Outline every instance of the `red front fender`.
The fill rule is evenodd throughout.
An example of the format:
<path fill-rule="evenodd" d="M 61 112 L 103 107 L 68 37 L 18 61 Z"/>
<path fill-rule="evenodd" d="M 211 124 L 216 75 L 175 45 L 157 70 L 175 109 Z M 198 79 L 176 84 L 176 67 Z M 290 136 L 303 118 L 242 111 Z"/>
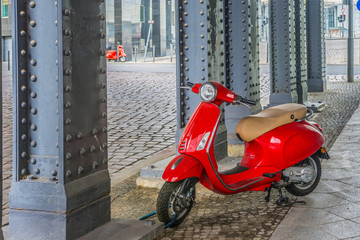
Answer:
<path fill-rule="evenodd" d="M 192 157 L 187 155 L 178 155 L 169 163 L 164 172 L 162 176 L 163 179 L 168 182 L 174 182 L 188 178 L 192 177 L 196 177 L 200 179 L 203 170 L 203 166 L 202 165 L 199 161 Z"/>

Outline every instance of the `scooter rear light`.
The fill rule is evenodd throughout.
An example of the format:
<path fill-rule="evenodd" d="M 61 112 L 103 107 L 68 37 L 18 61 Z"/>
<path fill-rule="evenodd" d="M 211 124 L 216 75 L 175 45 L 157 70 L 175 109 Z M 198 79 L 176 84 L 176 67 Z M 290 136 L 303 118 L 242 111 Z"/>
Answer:
<path fill-rule="evenodd" d="M 203 137 L 198 145 L 196 150 L 199 151 L 204 149 L 208 140 L 209 136 L 210 136 L 210 132 L 207 132 Z"/>
<path fill-rule="evenodd" d="M 310 122 L 311 124 L 320 130 L 320 132 L 323 132 L 323 130 L 320 126 L 320 125 L 314 122 Z"/>

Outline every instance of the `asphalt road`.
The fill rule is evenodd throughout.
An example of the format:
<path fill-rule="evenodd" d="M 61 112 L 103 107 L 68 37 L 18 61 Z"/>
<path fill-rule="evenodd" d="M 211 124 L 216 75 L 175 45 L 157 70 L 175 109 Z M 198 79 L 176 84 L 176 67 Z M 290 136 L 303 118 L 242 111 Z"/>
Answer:
<path fill-rule="evenodd" d="M 173 63 L 108 63 L 108 72 L 143 72 L 164 73 L 176 73 L 176 65 Z M 327 65 L 327 75 L 347 75 L 347 65 Z M 260 65 L 260 74 L 269 74 L 269 65 Z M 354 75 L 360 75 L 360 66 L 356 65 L 354 69 Z"/>

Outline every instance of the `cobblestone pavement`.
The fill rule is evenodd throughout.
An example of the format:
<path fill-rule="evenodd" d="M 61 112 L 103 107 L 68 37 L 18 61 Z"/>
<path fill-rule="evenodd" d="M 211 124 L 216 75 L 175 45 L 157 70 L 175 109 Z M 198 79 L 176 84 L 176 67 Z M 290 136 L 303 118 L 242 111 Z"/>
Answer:
<path fill-rule="evenodd" d="M 269 239 L 274 230 L 284 217 L 290 208 L 287 207 L 280 208 L 273 204 L 276 198 L 275 191 L 269 204 L 264 202 L 264 192 L 251 192 L 228 196 L 224 196 L 208 192 L 201 192 L 197 197 L 197 203 L 183 224 L 174 229 L 167 229 L 164 239 L 265 239 Z M 358 105 L 360 101 L 358 97 L 360 92 L 360 78 L 358 75 L 354 83 L 347 83 L 343 76 L 328 76 L 328 91 L 324 93 L 309 93 L 309 100 L 313 102 L 321 101 L 326 103 L 326 108 L 320 113 L 314 115 L 313 120 L 319 123 L 324 129 L 326 140 L 326 146 L 330 148 Z M 115 186 L 112 190 L 112 217 L 116 217 L 135 219 L 147 213 L 154 211 L 158 190 L 154 189 L 136 188 L 135 180 L 137 176 L 133 176 L 125 181 L 120 185 Z M 266 98 L 269 95 L 264 92 L 262 97 Z"/>

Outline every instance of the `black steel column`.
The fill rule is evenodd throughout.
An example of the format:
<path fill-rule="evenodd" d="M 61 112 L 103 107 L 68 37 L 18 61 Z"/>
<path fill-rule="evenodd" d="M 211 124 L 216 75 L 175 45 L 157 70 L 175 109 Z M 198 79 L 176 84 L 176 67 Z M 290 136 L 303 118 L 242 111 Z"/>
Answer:
<path fill-rule="evenodd" d="M 258 30 L 258 1 L 239 1 L 225 0 L 225 24 L 226 22 L 225 32 L 226 36 L 225 40 L 226 50 L 226 79 L 227 87 L 233 91 L 249 99 L 257 101 L 257 105 L 252 107 L 252 110 L 242 106 L 236 106 L 230 105 L 226 106 L 226 126 L 228 133 L 228 143 L 229 155 L 234 156 L 239 152 L 237 145 L 240 143 L 235 134 L 235 129 L 239 120 L 243 117 L 261 110 L 260 99 L 259 63 Z"/>
<path fill-rule="evenodd" d="M 324 4 L 323 0 L 312 0 L 310 1 L 306 1 L 306 20 L 307 42 L 307 52 L 308 74 L 308 92 L 321 92 L 326 90 L 326 78 L 325 48 L 324 25 Z"/>
<path fill-rule="evenodd" d="M 13 180 L 10 193 L 10 239 L 75 239 L 110 220 L 110 180 L 107 168 L 106 69 L 105 44 L 105 0 L 73 0 L 39 1 L 15 0 L 12 6 L 13 13 L 14 65 L 13 72 L 14 104 L 14 127 Z"/>
<path fill-rule="evenodd" d="M 201 100 L 198 95 L 186 90 L 180 89 L 178 87 L 185 85 L 189 82 L 196 83 L 200 82 L 203 83 L 207 81 L 216 81 L 224 83 L 225 79 L 224 18 L 223 1 L 207 0 L 192 1 L 182 0 L 176 0 L 176 32 L 178 33 L 176 41 L 177 61 L 177 114 L 178 127 L 176 137 L 176 141 L 178 142 L 182 132 L 193 112 Z M 215 151 L 217 159 L 220 159 L 227 155 L 227 144 L 226 139 L 227 135 L 224 121 L 219 126 L 218 134 L 215 140 Z"/>
<path fill-rule="evenodd" d="M 295 9 L 294 0 L 269 0 L 270 31 L 270 78 L 271 82 L 270 89 L 270 106 L 293 102 L 298 102 L 298 97 L 296 87 L 296 57 L 295 24 Z"/>

